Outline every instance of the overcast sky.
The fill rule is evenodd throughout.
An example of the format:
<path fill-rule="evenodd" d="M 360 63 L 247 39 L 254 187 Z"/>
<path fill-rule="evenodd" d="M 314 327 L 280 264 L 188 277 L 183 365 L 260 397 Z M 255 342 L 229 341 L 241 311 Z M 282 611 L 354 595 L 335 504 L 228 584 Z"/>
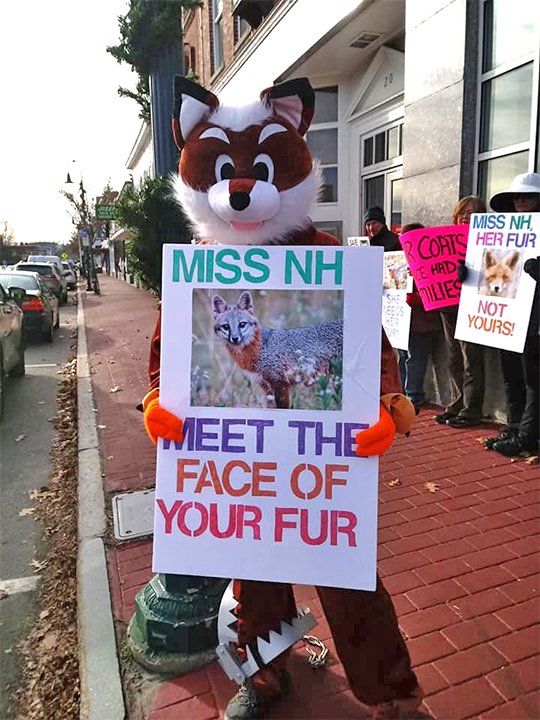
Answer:
<path fill-rule="evenodd" d="M 68 242 L 72 229 L 67 202 L 60 194 L 69 170 L 76 181 L 82 172 L 88 195 L 95 198 L 110 179 L 114 188 L 118 190 L 129 176 L 125 163 L 139 130 L 138 105 L 132 100 L 118 97 L 117 89 L 120 84 L 135 89 L 136 78 L 125 64 L 119 65 L 106 50 L 106 46 L 117 44 L 119 36 L 117 17 L 127 12 L 128 0 L 28 0 L 21 2 L 2 0 L 0 4 L 0 221 L 7 220 L 14 232 L 17 242 L 51 241 Z"/>

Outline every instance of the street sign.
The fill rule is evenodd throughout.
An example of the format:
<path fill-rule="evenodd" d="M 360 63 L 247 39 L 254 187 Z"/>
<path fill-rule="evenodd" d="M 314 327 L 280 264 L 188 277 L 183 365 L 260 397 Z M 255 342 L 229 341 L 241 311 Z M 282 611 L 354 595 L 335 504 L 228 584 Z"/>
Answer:
<path fill-rule="evenodd" d="M 66 252 L 63 252 L 61 255 L 61 259 L 63 260 L 67 260 L 69 256 L 68 255 Z"/>
<path fill-rule="evenodd" d="M 95 213 L 96 219 L 101 220 L 114 220 L 116 217 L 116 206 L 113 204 L 96 204 L 95 209 Z"/>

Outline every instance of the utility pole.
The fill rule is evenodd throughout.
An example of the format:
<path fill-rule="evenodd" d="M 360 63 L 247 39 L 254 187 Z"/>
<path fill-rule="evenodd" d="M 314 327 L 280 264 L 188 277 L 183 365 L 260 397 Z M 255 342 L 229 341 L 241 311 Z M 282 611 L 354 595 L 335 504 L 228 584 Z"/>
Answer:
<path fill-rule="evenodd" d="M 135 597 L 135 613 L 128 626 L 128 641 L 134 657 L 144 667 L 155 672 L 182 674 L 199 668 L 215 659 L 215 649 L 218 645 L 217 634 L 217 618 L 222 595 L 230 580 L 212 578 L 163 574 L 157 574 Z M 179 17 L 178 40 L 161 49 L 154 57 L 150 75 L 151 124 L 155 175 L 165 177 L 177 169 L 177 153 L 173 140 L 171 128 L 171 109 L 173 105 L 173 91 L 174 75 L 183 73 L 181 17 Z M 143 0 L 151 5 L 156 13 L 167 0 Z M 175 242 L 175 237 L 167 237 L 166 242 Z"/>

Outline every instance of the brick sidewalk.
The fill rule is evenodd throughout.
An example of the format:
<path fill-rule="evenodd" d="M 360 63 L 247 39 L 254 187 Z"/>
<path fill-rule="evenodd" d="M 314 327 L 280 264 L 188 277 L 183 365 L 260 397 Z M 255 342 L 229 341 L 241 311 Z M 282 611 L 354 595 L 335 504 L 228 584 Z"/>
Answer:
<path fill-rule="evenodd" d="M 399 438 L 381 463 L 379 520 L 379 571 L 393 598 L 419 679 L 427 693 L 426 706 L 436 720 L 460 720 L 466 718 L 513 720 L 540 718 L 538 695 L 540 672 L 540 643 L 539 470 L 523 461 L 513 462 L 495 453 L 485 451 L 478 438 L 494 432 L 494 428 L 462 431 L 436 425 L 432 420 L 433 410 L 423 410 L 410 438 Z M 103 277 L 101 297 L 87 296 L 84 304 L 95 396 L 102 439 L 107 493 L 153 485 L 155 467 L 154 450 L 142 428 L 141 415 L 134 408 L 146 390 L 146 370 L 149 340 L 156 318 L 156 302 L 147 294 L 112 278 Z M 350 694 L 324 618 L 314 632 L 330 647 L 333 659 L 324 671 L 312 671 L 300 645 L 293 654 L 291 669 L 296 684 L 292 696 L 271 714 L 271 718 L 316 718 L 330 720 L 367 717 L 364 709 Z M 219 716 L 234 688 L 216 664 L 204 670 L 176 680 L 157 683 L 144 718 L 148 720 L 211 720 Z M 115 619 L 127 623 L 133 612 L 135 595 L 150 577 L 151 541 L 125 543 L 108 551 Z M 297 601 L 308 604 L 318 618 L 322 610 L 313 587 L 296 587 Z"/>

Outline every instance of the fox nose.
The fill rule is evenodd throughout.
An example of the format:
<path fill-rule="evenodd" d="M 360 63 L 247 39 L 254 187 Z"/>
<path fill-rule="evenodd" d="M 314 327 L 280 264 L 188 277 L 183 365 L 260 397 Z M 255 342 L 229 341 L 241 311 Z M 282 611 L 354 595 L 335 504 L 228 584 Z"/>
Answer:
<path fill-rule="evenodd" d="M 234 210 L 241 211 L 245 209 L 249 206 L 250 202 L 250 197 L 249 193 L 241 191 L 235 191 L 230 193 L 229 201 L 231 206 Z"/>
<path fill-rule="evenodd" d="M 231 336 L 231 342 L 234 344 L 238 344 L 240 342 L 240 338 L 237 336 Z"/>

